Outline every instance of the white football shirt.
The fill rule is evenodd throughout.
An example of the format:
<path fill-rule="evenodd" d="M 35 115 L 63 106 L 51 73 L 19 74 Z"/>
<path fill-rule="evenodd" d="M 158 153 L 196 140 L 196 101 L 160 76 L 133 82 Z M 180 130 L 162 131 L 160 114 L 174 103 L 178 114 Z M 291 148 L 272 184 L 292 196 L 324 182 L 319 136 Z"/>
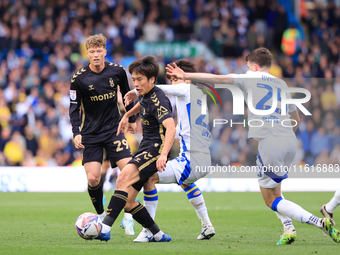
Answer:
<path fill-rule="evenodd" d="M 249 127 L 248 138 L 258 139 L 259 138 L 265 138 L 269 136 L 279 137 L 280 136 L 296 136 L 291 125 L 290 116 L 289 112 L 292 112 L 296 110 L 296 106 L 289 104 L 286 116 L 281 114 L 281 90 L 288 88 L 288 87 L 285 81 L 270 74 L 265 72 L 257 72 L 249 71 L 244 74 L 230 74 L 234 79 L 234 85 L 241 89 L 247 104 L 248 92 L 251 88 L 252 92 L 252 103 L 254 108 L 258 110 L 268 110 L 272 105 L 274 86 L 277 90 L 277 105 L 275 110 L 272 114 L 266 115 L 257 115 L 251 112 L 248 106 L 248 121 Z M 286 98 L 291 99 L 290 93 L 287 93 Z"/>
<path fill-rule="evenodd" d="M 207 109 L 206 100 L 203 100 L 204 94 L 197 86 L 191 84 L 181 83 L 180 84 L 170 85 L 157 85 L 157 87 L 163 90 L 166 94 L 170 94 L 176 96 L 176 103 L 178 119 L 178 123 L 176 127 L 180 142 L 181 152 L 180 150 L 180 155 L 184 152 L 197 152 L 210 153 L 211 135 L 209 129 L 209 119 L 208 110 L 206 110 L 206 114 L 202 114 L 202 106 Z"/>

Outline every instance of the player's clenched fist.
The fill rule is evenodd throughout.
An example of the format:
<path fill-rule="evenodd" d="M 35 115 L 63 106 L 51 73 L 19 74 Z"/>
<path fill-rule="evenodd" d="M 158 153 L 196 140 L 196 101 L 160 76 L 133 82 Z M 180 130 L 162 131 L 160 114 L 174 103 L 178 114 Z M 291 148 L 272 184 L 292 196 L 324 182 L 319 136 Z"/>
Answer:
<path fill-rule="evenodd" d="M 122 131 L 124 133 L 125 128 L 128 122 L 128 119 L 125 115 L 122 117 L 117 130 L 117 135 L 116 133 L 117 137 Z"/>
<path fill-rule="evenodd" d="M 159 159 L 156 162 L 156 167 L 159 172 L 163 172 L 165 169 L 166 168 L 167 156 L 163 155 L 160 155 Z"/>
<path fill-rule="evenodd" d="M 82 149 L 86 147 L 82 144 L 82 136 L 79 134 L 75 136 L 74 141 L 75 147 L 78 149 Z"/>

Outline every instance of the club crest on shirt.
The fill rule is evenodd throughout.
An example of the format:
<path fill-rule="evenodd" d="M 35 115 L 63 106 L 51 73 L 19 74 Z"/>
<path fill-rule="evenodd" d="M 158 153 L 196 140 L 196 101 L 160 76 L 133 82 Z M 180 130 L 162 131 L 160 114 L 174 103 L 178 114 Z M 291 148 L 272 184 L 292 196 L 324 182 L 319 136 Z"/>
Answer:
<path fill-rule="evenodd" d="M 76 91 L 74 90 L 70 90 L 70 99 L 72 100 L 76 100 Z"/>
<path fill-rule="evenodd" d="M 112 78 L 110 76 L 109 82 L 111 87 L 114 87 L 114 82 Z"/>

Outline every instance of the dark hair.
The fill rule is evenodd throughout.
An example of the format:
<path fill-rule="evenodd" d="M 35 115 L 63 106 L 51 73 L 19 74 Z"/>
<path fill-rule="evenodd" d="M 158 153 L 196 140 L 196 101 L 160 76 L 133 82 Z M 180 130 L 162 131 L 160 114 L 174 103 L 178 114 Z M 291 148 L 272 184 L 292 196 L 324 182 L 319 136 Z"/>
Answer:
<path fill-rule="evenodd" d="M 136 72 L 146 76 L 148 79 L 148 81 L 151 77 L 155 77 L 155 81 L 157 79 L 159 72 L 159 66 L 157 62 L 157 59 L 153 56 L 146 56 L 141 59 L 133 61 L 129 66 L 128 69 L 130 74 L 133 74 L 131 73 Z"/>
<path fill-rule="evenodd" d="M 189 60 L 185 59 L 180 59 L 175 62 L 175 64 L 185 72 L 192 73 L 196 73 L 197 71 L 196 64 Z M 171 77 L 170 75 L 166 75 L 167 79 L 171 80 L 170 79 Z M 170 65 L 173 66 L 172 62 Z"/>
<path fill-rule="evenodd" d="M 271 53 L 267 48 L 262 47 L 254 50 L 246 56 L 245 60 L 251 62 L 258 64 L 261 67 L 266 67 L 270 68 L 272 64 L 272 61 L 273 57 Z"/>

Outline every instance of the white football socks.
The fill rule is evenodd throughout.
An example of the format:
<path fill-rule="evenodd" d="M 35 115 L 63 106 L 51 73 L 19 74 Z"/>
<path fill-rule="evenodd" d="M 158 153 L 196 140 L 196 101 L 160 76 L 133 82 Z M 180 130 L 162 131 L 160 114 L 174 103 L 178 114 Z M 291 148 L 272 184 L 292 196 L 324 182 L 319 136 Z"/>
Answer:
<path fill-rule="evenodd" d="M 289 226 L 287 225 L 293 225 L 293 224 L 290 218 L 276 211 L 277 212 L 275 212 L 277 216 L 281 221 L 284 229 L 286 229 L 284 228 Z"/>
<path fill-rule="evenodd" d="M 156 212 L 158 203 L 158 200 L 154 201 L 145 201 L 144 199 L 144 207 L 146 208 L 150 215 L 153 220 L 155 219 Z"/>
<path fill-rule="evenodd" d="M 98 217 L 105 217 L 106 215 L 105 210 L 104 212 L 98 215 Z"/>
<path fill-rule="evenodd" d="M 102 231 L 100 232 L 105 233 L 106 233 L 110 232 L 111 228 L 110 226 L 103 223 L 102 226 Z"/>
<path fill-rule="evenodd" d="M 294 220 L 298 221 L 302 223 L 305 223 L 313 225 L 319 228 L 322 228 L 322 223 L 321 225 L 320 219 L 304 209 L 300 206 L 288 200 L 282 199 L 277 205 L 277 211 L 282 214 L 287 216 Z"/>
<path fill-rule="evenodd" d="M 155 219 L 156 212 L 158 203 L 158 193 L 156 188 L 152 189 L 154 190 L 148 191 L 143 191 L 144 195 L 144 206 L 147 210 L 153 220 Z"/>
<path fill-rule="evenodd" d="M 291 219 L 285 215 L 282 214 L 276 211 L 277 212 L 275 212 L 277 216 L 281 221 L 283 226 L 284 231 L 286 230 L 284 229 L 291 227 L 289 226 L 293 226 L 294 227 Z M 281 192 L 281 196 L 284 200 L 284 197 L 282 193 Z"/>
<path fill-rule="evenodd" d="M 198 217 L 201 220 L 202 226 L 203 227 L 213 226 L 208 215 L 208 212 L 205 203 L 204 198 L 202 194 L 199 195 L 199 196 L 189 199 L 190 202 L 193 206 Z"/>

